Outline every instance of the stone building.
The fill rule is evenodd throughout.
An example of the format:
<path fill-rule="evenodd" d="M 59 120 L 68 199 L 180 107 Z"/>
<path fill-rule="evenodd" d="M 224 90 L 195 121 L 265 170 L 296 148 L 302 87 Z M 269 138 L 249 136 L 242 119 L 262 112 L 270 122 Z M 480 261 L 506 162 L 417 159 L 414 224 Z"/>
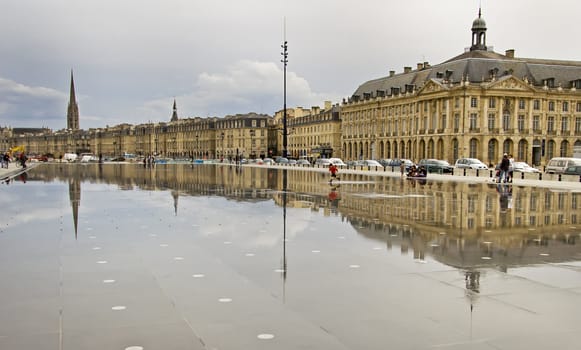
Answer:
<path fill-rule="evenodd" d="M 340 105 L 333 105 L 331 101 L 325 101 L 325 105 L 323 109 L 315 105 L 310 109 L 305 109 L 301 107 L 287 109 L 288 156 L 292 158 L 307 158 L 311 159 L 337 157 L 341 157 L 341 130 Z M 269 148 L 272 154 L 282 154 L 282 149 L 275 148 L 283 143 L 283 128 L 282 121 L 283 110 L 275 113 L 274 122 L 276 131 L 272 136 L 272 148 Z"/>
<path fill-rule="evenodd" d="M 390 72 L 388 76 L 363 83 L 342 105 L 342 152 L 345 159 L 409 158 L 416 161 L 423 158 L 440 158 L 453 163 L 457 158 L 468 157 L 478 158 L 486 163 L 496 163 L 504 153 L 512 153 L 516 160 L 542 165 L 554 156 L 572 156 L 574 147 L 581 146 L 581 76 L 581 62 L 543 59 L 519 58 L 512 49 L 502 54 L 492 51 L 486 44 L 486 24 L 480 13 L 472 24 L 472 45 L 465 52 L 437 65 L 431 65 L 426 62 L 418 63 L 416 69 L 405 67 L 403 73 Z"/>

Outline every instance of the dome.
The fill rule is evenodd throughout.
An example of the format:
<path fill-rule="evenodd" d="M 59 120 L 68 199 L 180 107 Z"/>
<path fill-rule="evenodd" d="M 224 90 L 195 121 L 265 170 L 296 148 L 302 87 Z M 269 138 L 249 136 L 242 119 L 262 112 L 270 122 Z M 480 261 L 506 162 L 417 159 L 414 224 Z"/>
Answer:
<path fill-rule="evenodd" d="M 485 20 L 481 17 L 481 9 L 479 9 L 478 16 L 473 22 L 472 29 L 473 31 L 482 30 L 486 30 L 486 24 Z"/>
<path fill-rule="evenodd" d="M 478 18 L 477 18 L 473 21 L 472 30 L 475 30 L 486 29 L 486 23 L 484 19 L 479 16 Z"/>

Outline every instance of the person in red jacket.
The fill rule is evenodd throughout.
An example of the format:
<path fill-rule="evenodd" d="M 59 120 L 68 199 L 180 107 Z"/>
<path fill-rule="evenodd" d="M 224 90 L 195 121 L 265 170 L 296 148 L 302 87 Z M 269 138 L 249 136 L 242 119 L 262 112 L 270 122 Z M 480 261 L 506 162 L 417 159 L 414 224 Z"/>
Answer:
<path fill-rule="evenodd" d="M 329 166 L 329 171 L 331 175 L 331 179 L 330 182 L 337 178 L 338 169 L 337 166 L 331 163 Z"/>

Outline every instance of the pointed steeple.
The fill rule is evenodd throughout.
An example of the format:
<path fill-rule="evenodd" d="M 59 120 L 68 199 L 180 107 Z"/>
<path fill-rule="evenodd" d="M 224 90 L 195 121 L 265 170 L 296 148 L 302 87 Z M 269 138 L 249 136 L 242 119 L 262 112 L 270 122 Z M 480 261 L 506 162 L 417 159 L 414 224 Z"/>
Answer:
<path fill-rule="evenodd" d="M 67 129 L 75 130 L 79 130 L 79 112 L 76 97 L 74 85 L 73 71 L 71 70 L 70 98 L 67 113 Z"/>
<path fill-rule="evenodd" d="M 172 123 L 173 122 L 178 120 L 177 110 L 176 101 L 174 98 L 173 107 L 173 113 L 171 119 Z"/>

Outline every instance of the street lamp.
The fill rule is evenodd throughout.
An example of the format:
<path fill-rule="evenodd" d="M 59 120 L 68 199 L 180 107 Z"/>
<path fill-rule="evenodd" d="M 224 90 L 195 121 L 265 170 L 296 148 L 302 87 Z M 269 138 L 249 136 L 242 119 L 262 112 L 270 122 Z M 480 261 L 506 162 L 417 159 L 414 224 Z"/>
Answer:
<path fill-rule="evenodd" d="M 251 139 L 250 152 L 253 159 L 255 158 L 254 153 L 254 139 L 253 141 L 255 134 L 255 130 L 253 129 L 251 129 L 250 132 Z"/>
<path fill-rule="evenodd" d="M 224 157 L 224 132 L 221 132 L 220 137 L 221 135 L 221 146 L 222 150 L 221 151 L 221 162 L 223 161 Z"/>
<path fill-rule="evenodd" d="M 281 45 L 283 52 L 280 54 L 284 57 L 281 61 L 284 67 L 283 72 L 283 79 L 284 83 L 283 94 L 283 150 L 282 157 L 287 157 L 287 142 L 288 144 L 287 136 L 288 138 L 287 129 L 287 120 L 286 97 L 286 69 L 288 61 L 288 47 L 286 39 L 283 45 Z"/>

